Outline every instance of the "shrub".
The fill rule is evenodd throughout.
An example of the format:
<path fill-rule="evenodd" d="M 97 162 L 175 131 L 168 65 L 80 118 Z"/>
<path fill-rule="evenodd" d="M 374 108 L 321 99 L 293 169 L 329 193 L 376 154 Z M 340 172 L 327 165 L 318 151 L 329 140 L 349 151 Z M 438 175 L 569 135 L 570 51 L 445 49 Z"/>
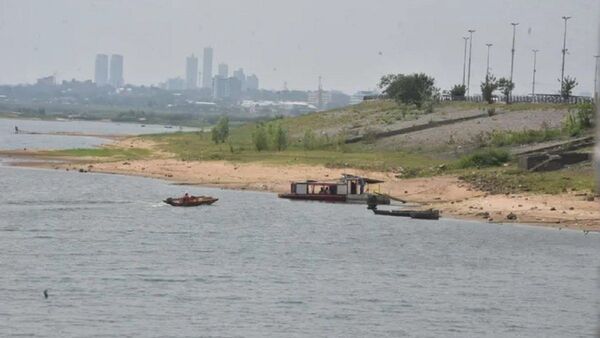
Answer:
<path fill-rule="evenodd" d="M 466 156 L 460 159 L 457 164 L 457 168 L 471 168 L 475 167 L 478 168 L 502 165 L 510 160 L 510 156 L 508 152 L 502 149 L 490 148 L 492 149 L 481 150 L 474 153 Z"/>

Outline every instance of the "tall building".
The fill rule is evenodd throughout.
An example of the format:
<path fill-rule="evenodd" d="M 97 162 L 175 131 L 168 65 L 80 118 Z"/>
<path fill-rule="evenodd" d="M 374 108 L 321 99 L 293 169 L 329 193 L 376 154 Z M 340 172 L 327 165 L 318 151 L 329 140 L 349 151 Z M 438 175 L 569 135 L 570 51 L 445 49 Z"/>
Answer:
<path fill-rule="evenodd" d="M 218 75 L 223 78 L 228 78 L 229 76 L 228 69 L 228 65 L 226 64 L 222 63 L 218 65 Z"/>
<path fill-rule="evenodd" d="M 108 76 L 109 64 L 108 55 L 104 54 L 96 54 L 95 67 L 94 81 L 97 86 L 104 86 L 108 84 Z"/>
<path fill-rule="evenodd" d="M 242 91 L 246 91 L 246 77 L 242 68 L 239 69 L 233 72 L 233 77 L 237 78 L 240 82 Z"/>
<path fill-rule="evenodd" d="M 202 87 L 205 88 L 212 88 L 212 78 L 213 76 L 212 69 L 213 49 L 210 47 L 205 47 L 203 52 L 203 56 Z"/>
<path fill-rule="evenodd" d="M 259 88 L 259 81 L 258 77 L 254 74 L 250 75 L 246 78 L 246 89 L 249 90 L 258 90 Z"/>
<path fill-rule="evenodd" d="M 123 77 L 123 56 L 116 54 L 112 54 L 110 60 L 109 84 L 114 87 L 117 88 L 122 86 L 124 82 Z"/>
<path fill-rule="evenodd" d="M 195 89 L 197 88 L 198 80 L 198 58 L 192 54 L 192 55 L 186 58 L 186 89 Z"/>
<path fill-rule="evenodd" d="M 213 96 L 215 99 L 231 101 L 236 101 L 240 100 L 241 96 L 241 85 L 240 80 L 234 77 L 224 78 L 220 76 L 215 76 L 213 80 Z"/>

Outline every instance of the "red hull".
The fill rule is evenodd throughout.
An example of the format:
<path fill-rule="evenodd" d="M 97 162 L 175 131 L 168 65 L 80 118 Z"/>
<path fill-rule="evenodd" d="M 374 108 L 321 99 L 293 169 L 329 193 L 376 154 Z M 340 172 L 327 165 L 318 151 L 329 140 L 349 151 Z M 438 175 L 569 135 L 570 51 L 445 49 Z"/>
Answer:
<path fill-rule="evenodd" d="M 334 202 L 346 202 L 346 195 L 338 195 L 316 194 L 279 194 L 278 197 L 294 200 L 306 200 L 313 201 Z"/>

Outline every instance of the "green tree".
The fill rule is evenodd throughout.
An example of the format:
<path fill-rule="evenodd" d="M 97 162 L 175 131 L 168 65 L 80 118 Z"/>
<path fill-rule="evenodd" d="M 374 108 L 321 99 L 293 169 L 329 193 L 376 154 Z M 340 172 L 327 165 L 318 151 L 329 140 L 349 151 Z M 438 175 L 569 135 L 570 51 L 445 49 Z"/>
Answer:
<path fill-rule="evenodd" d="M 217 144 L 226 142 L 225 141 L 229 135 L 229 121 L 228 117 L 224 116 L 226 117 L 221 117 L 217 125 L 212 128 L 211 134 L 212 140 Z"/>
<path fill-rule="evenodd" d="M 268 140 L 266 128 L 263 123 L 259 124 L 258 124 L 252 134 L 252 139 L 255 147 L 257 151 L 261 151 L 269 149 L 268 148 Z"/>
<path fill-rule="evenodd" d="M 394 100 L 400 103 L 409 104 L 415 104 L 419 109 L 427 100 L 432 100 L 435 89 L 434 85 L 435 81 L 433 77 L 428 76 L 422 73 L 409 74 L 411 75 L 399 74 L 389 74 L 382 77 L 380 81 L 379 86 L 385 95 Z"/>
<path fill-rule="evenodd" d="M 466 93 L 466 86 L 461 84 L 462 85 L 455 85 L 451 88 L 450 93 L 453 99 L 454 98 L 464 98 Z"/>
<path fill-rule="evenodd" d="M 312 150 L 316 148 L 317 146 L 316 136 L 313 130 L 311 129 L 307 129 L 304 134 L 303 139 L 303 146 L 305 150 Z"/>
<path fill-rule="evenodd" d="M 505 78 L 501 78 L 497 81 L 497 85 L 500 90 L 505 97 L 506 103 L 510 103 L 510 100 L 511 94 L 515 86 L 513 82 L 509 79 Z"/>
<path fill-rule="evenodd" d="M 486 75 L 485 81 L 481 83 L 481 90 L 483 99 L 490 104 L 494 103 L 493 102 L 493 94 L 498 87 L 498 84 L 496 78 L 491 74 L 487 74 L 489 75 Z"/>
<path fill-rule="evenodd" d="M 561 85 L 560 95 L 565 101 L 569 99 L 570 98 L 572 94 L 572 90 L 578 85 L 576 78 L 568 76 L 566 76 L 562 82 Z M 560 78 L 558 81 L 560 82 Z"/>
<path fill-rule="evenodd" d="M 285 130 L 279 123 L 275 129 L 274 127 L 273 138 L 273 143 L 276 150 L 281 151 L 286 149 L 288 145 L 288 137 L 287 130 Z"/>

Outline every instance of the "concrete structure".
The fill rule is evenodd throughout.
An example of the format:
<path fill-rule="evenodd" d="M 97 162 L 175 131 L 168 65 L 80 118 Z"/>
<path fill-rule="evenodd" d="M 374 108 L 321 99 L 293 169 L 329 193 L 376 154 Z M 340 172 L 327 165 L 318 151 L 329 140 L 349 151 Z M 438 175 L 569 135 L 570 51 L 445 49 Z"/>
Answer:
<path fill-rule="evenodd" d="M 203 60 L 202 83 L 202 88 L 212 88 L 213 73 L 212 71 L 213 53 L 213 49 L 210 47 L 205 47 L 203 53 Z"/>
<path fill-rule="evenodd" d="M 259 80 L 258 78 L 254 73 L 246 78 L 246 89 L 249 90 L 258 90 L 259 88 Z"/>
<path fill-rule="evenodd" d="M 331 101 L 332 97 L 332 93 L 328 91 L 318 90 L 316 91 L 312 91 L 308 92 L 308 103 L 314 106 L 319 110 L 324 110 Z"/>
<path fill-rule="evenodd" d="M 169 90 L 170 91 L 179 91 L 183 90 L 187 88 L 187 81 L 183 79 L 180 77 L 175 77 L 177 78 L 173 78 L 167 79 L 167 80 L 165 84 L 165 89 Z"/>
<path fill-rule="evenodd" d="M 224 63 L 222 63 L 218 65 L 218 75 L 223 78 L 228 78 L 229 76 L 228 69 L 228 65 Z"/>
<path fill-rule="evenodd" d="M 94 81 L 97 86 L 104 86 L 108 84 L 108 80 L 109 62 L 108 55 L 104 54 L 96 54 L 95 66 Z"/>
<path fill-rule="evenodd" d="M 192 90 L 197 88 L 198 80 L 198 58 L 193 54 L 186 58 L 186 89 Z"/>
<path fill-rule="evenodd" d="M 120 87 L 124 84 L 123 73 L 123 55 L 113 54 L 110 59 L 110 63 L 109 82 L 110 85 L 116 88 Z"/>

